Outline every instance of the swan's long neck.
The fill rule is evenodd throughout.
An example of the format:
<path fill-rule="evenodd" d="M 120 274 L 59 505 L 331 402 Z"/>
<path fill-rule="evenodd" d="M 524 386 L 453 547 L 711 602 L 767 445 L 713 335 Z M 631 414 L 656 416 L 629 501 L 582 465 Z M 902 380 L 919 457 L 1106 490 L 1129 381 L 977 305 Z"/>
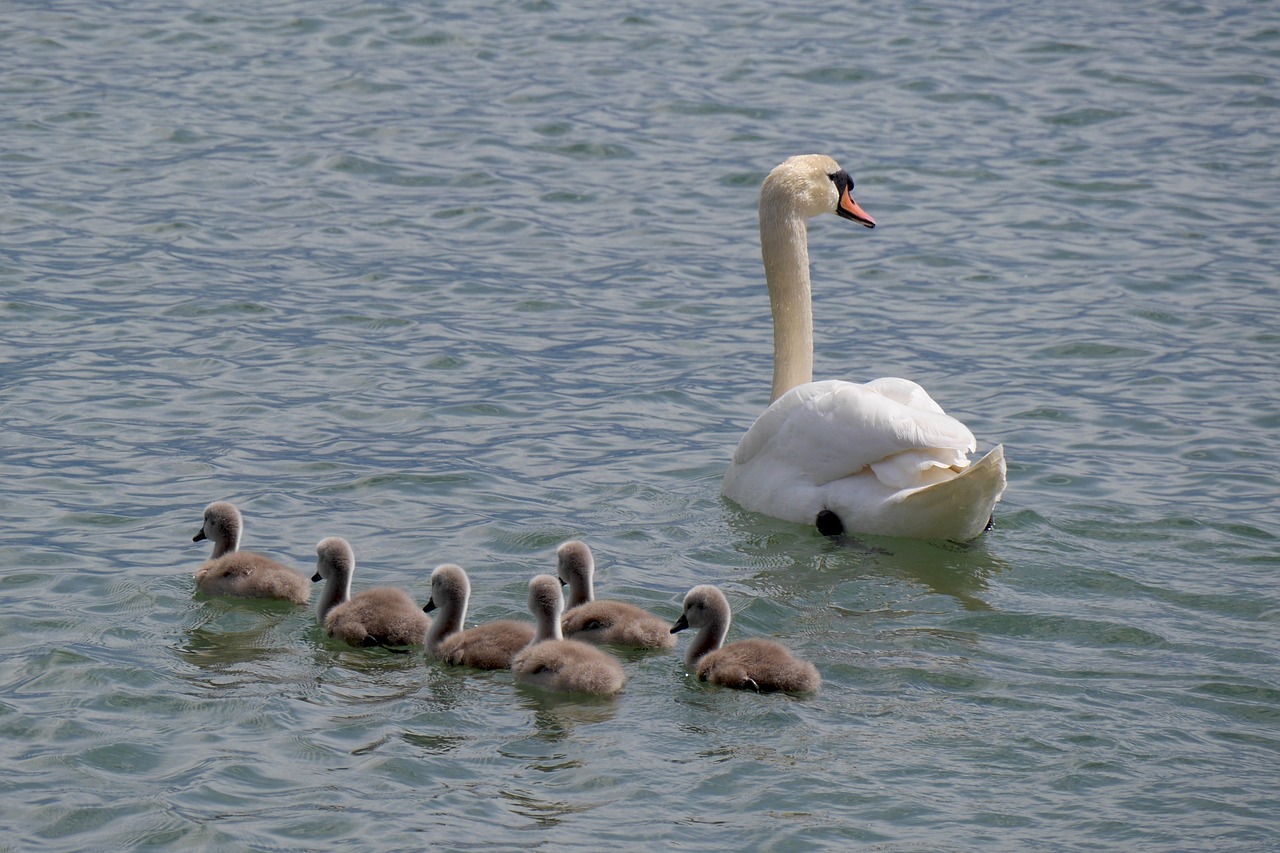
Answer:
<path fill-rule="evenodd" d="M 319 623 L 323 625 L 328 612 L 338 605 L 348 601 L 350 597 L 351 574 L 335 568 L 334 572 L 327 578 L 317 606 L 317 616 Z"/>
<path fill-rule="evenodd" d="M 707 654 L 721 647 L 727 634 L 731 619 L 727 613 L 722 616 L 718 614 L 713 615 L 708 621 L 701 626 L 686 652 L 685 661 L 687 667 L 694 668 L 698 660 Z"/>
<path fill-rule="evenodd" d="M 536 576 L 530 583 L 528 602 L 529 611 L 534 615 L 536 624 L 534 643 L 550 640 L 559 640 L 563 638 L 561 627 L 561 616 L 565 607 L 559 578 L 548 574 Z"/>
<path fill-rule="evenodd" d="M 234 538 L 221 539 L 215 542 L 213 550 L 211 555 L 211 559 L 216 559 L 238 550 L 238 535 Z"/>
<path fill-rule="evenodd" d="M 243 528 L 241 523 L 235 518 L 229 518 L 218 524 L 213 537 L 213 548 L 211 559 L 216 559 L 225 555 L 236 552 L 239 548 Z"/>
<path fill-rule="evenodd" d="M 541 609 L 536 615 L 536 632 L 533 642 L 542 642 L 548 640 L 559 640 L 563 638 L 559 609 L 552 607 Z"/>
<path fill-rule="evenodd" d="M 771 401 L 777 399 L 792 388 L 811 381 L 813 370 L 813 324 L 806 222 L 797 212 L 763 202 L 760 209 L 760 224 L 762 255 L 770 297 L 774 332 L 774 371 Z"/>
<path fill-rule="evenodd" d="M 451 592 L 449 597 L 444 598 L 430 625 L 425 642 L 428 649 L 433 652 L 444 639 L 463 630 L 469 599 L 469 593 L 460 590 Z"/>
<path fill-rule="evenodd" d="M 566 603 L 566 608 L 571 608 L 594 601 L 593 571 L 592 567 L 588 565 L 571 572 L 568 579 L 570 594 L 569 599 Z"/>

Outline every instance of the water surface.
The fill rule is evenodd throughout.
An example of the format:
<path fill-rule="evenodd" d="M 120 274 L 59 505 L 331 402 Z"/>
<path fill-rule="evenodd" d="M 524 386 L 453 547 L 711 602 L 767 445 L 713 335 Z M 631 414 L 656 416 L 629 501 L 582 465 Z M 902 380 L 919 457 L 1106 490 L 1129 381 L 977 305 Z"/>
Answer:
<path fill-rule="evenodd" d="M 0 284 L 3 564 L 0 847 L 13 850 L 420 848 L 945 849 L 1257 849 L 1274 845 L 1280 699 L 1276 427 L 1280 427 L 1274 145 L 1280 17 L 1264 4 L 894 4 L 820 13 L 792 3 L 576 8 L 554 3 L 353 6 L 321 3 L 9 5 L 1 35 Z M 832 218 L 811 228 L 820 376 L 913 378 L 1009 459 L 1009 487 L 992 531 L 970 547 L 889 539 L 834 546 L 811 531 L 742 512 L 719 497 L 719 480 L 736 439 L 767 402 L 771 352 L 754 211 L 759 180 L 784 157 L 814 150 L 837 157 L 880 227 L 871 233 Z M 200 509 L 213 499 L 234 499 L 247 516 L 246 544 L 308 567 L 320 537 L 343 534 L 357 547 L 357 585 L 398 584 L 425 601 L 429 569 L 447 559 L 472 572 L 476 620 L 519 615 L 529 575 L 549 569 L 559 541 L 583 536 L 597 551 L 598 590 L 674 618 L 690 585 L 717 582 L 735 605 L 734 636 L 776 636 L 816 663 L 826 682 L 816 698 L 743 695 L 693 684 L 675 655 L 627 656 L 628 689 L 616 702 L 570 702 L 408 656 L 348 649 L 321 635 L 309 610 L 192 597 Z"/>

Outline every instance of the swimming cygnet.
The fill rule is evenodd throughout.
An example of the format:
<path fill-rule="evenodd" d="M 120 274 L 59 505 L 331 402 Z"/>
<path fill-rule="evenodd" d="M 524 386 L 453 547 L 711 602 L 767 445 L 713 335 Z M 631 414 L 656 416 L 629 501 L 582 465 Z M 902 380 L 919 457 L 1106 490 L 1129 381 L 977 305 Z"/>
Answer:
<path fill-rule="evenodd" d="M 822 681 L 814 665 L 794 657 L 786 647 L 776 642 L 763 639 L 744 639 L 722 646 L 731 622 L 730 606 L 724 595 L 715 586 L 699 585 L 690 590 L 685 599 L 683 614 L 670 630 L 673 634 L 687 628 L 696 628 L 698 632 L 686 653 L 685 663 L 701 680 L 728 687 L 766 692 L 808 693 L 817 691 Z"/>
<path fill-rule="evenodd" d="M 511 620 L 500 620 L 463 630 L 470 596 L 469 578 L 462 568 L 453 564 L 442 564 L 434 570 L 431 577 L 431 598 L 423 609 L 428 613 L 437 611 L 426 637 L 427 651 L 436 658 L 450 664 L 489 670 L 510 668 L 513 655 L 533 641 L 535 630 L 533 624 Z"/>
<path fill-rule="evenodd" d="M 310 585 L 302 573 L 260 554 L 238 550 L 243 527 L 242 517 L 235 506 L 227 502 L 213 502 L 204 511 L 202 527 L 192 541 L 210 540 L 213 545 L 212 556 L 194 573 L 197 590 L 206 594 L 287 600 L 299 604 L 307 604 L 310 594 Z"/>
<path fill-rule="evenodd" d="M 648 649 L 668 649 L 676 646 L 676 639 L 669 631 L 667 622 L 634 605 L 614 600 L 595 600 L 593 586 L 594 560 L 589 547 L 581 541 L 571 540 L 561 545 L 557 551 L 559 578 L 569 589 L 568 609 L 562 618 L 562 630 L 566 637 L 596 644 L 607 644 Z"/>
<path fill-rule="evenodd" d="M 562 638 L 560 620 L 564 603 L 559 579 L 544 573 L 532 579 L 529 586 L 528 605 L 537 622 L 537 632 L 533 643 L 514 656 L 511 666 L 519 682 L 561 691 L 587 693 L 602 696 L 614 695 L 621 690 L 625 680 L 620 664 L 610 656 L 594 646 L 579 641 Z"/>
<path fill-rule="evenodd" d="M 326 581 L 317 609 L 317 619 L 331 637 L 337 637 L 352 645 L 393 647 L 423 644 L 431 621 L 407 593 L 395 588 L 378 588 L 361 592 L 353 598 L 350 589 L 355 567 L 354 553 L 349 543 L 343 538 L 334 536 L 323 539 L 317 546 L 317 571 L 312 581 Z"/>

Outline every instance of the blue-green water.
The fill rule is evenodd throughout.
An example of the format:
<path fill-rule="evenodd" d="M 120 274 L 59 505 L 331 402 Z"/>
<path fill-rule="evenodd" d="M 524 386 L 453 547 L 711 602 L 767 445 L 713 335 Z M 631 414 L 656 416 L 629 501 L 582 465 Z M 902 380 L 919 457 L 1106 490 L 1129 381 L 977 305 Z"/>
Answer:
<path fill-rule="evenodd" d="M 1280 845 L 1274 798 L 1280 784 L 1280 480 L 1273 462 L 1280 411 L 1276 200 L 1280 15 L 1270 3 L 865 4 L 842 11 L 779 3 L 605 5 L 591 11 L 558 3 L 353 5 L 319 3 L 0 4 L 0 459 L 0 646 L 0 850 L 599 849 L 1255 850 Z M 819 377 L 909 376 L 1011 460 L 994 530 L 968 548 L 887 539 L 836 548 L 812 531 L 740 512 L 717 494 L 729 453 L 768 398 L 771 336 L 754 220 L 758 181 L 782 158 L 828 152 L 854 175 L 874 233 L 831 219 L 812 227 Z M 521 614 L 528 576 L 549 569 L 559 541 L 582 536 L 596 548 L 599 590 L 674 618 L 690 585 L 719 583 L 735 605 L 734 636 L 775 635 L 820 667 L 825 689 L 814 698 L 745 695 L 691 684 L 676 654 L 627 657 L 628 689 L 614 703 L 569 702 L 408 656 L 342 648 L 319 633 L 309 610 L 193 598 L 191 574 L 208 551 L 191 543 L 204 504 L 234 499 L 247 516 L 245 544 L 309 567 L 319 538 L 343 534 L 357 548 L 359 585 L 398 584 L 425 601 L 430 568 L 454 560 L 472 572 L 476 620 Z"/>

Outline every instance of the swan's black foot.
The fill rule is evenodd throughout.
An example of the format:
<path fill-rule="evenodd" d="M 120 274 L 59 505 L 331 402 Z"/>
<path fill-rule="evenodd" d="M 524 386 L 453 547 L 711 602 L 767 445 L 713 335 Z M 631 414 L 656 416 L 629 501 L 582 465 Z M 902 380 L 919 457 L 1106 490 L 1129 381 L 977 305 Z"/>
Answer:
<path fill-rule="evenodd" d="M 830 539 L 835 546 L 850 548 L 870 554 L 891 555 L 890 551 L 879 547 L 870 545 L 852 536 L 846 535 L 844 525 L 840 518 L 834 512 L 824 509 L 816 515 L 815 523 L 820 534 Z"/>
<path fill-rule="evenodd" d="M 829 510 L 823 509 L 817 514 L 816 521 L 816 525 L 819 533 L 828 537 L 835 537 L 844 534 L 844 525 L 838 516 Z"/>
<path fill-rule="evenodd" d="M 994 527 L 994 515 L 992 514 L 989 518 L 983 532 L 992 530 Z"/>

